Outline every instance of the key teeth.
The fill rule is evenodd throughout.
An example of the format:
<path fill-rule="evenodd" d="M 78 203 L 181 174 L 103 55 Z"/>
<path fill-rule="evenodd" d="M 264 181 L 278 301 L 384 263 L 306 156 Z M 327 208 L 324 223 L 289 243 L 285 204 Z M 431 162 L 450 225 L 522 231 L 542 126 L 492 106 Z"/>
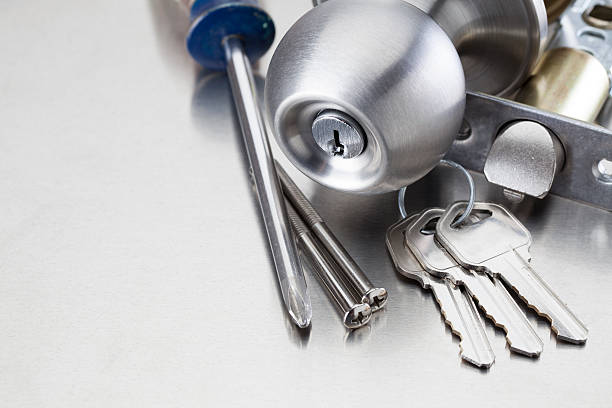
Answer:
<path fill-rule="evenodd" d="M 435 296 L 434 297 L 440 308 L 440 311 L 444 319 L 445 324 L 451 329 L 451 333 L 458 337 L 460 341 L 459 344 L 461 358 L 467 362 L 479 368 L 488 369 L 494 364 L 495 360 L 495 356 L 491 349 L 491 360 L 485 361 L 479 361 L 478 356 L 470 356 L 466 351 L 463 346 L 463 342 L 465 341 L 463 334 L 455 328 L 451 320 L 448 318 L 447 313 L 441 301 Z"/>
<path fill-rule="evenodd" d="M 450 320 L 448 320 L 445 312 L 443 308 L 441 308 L 441 312 L 444 317 L 446 324 L 451 328 L 451 333 L 457 336 L 460 340 L 459 345 L 461 358 L 471 364 L 479 368 L 484 368 L 488 369 L 493 365 L 495 361 L 495 357 L 488 361 L 479 361 L 478 356 L 470 356 L 464 348 L 463 343 L 465 340 L 461 332 L 460 332 L 455 328 Z"/>
<path fill-rule="evenodd" d="M 518 288 L 508 282 L 513 290 L 526 305 L 531 309 L 539 316 L 544 318 L 550 323 L 551 329 L 555 334 L 557 339 L 566 342 L 579 345 L 585 344 L 588 338 L 588 330 L 585 326 L 585 333 L 583 337 L 573 337 L 558 333 L 560 332 L 552 317 L 548 314 L 539 310 L 537 306 L 531 303 L 528 299 L 523 296 Z"/>
<path fill-rule="evenodd" d="M 526 348 L 518 348 L 512 345 L 512 341 L 509 336 L 509 331 L 507 327 L 503 324 L 498 322 L 493 315 L 489 313 L 485 307 L 481 303 L 477 296 L 472 296 L 476 299 L 479 309 L 483 311 L 486 317 L 497 327 L 503 330 L 505 334 L 505 338 L 508 345 L 511 351 L 530 357 L 539 357 L 543 350 L 543 343 L 539 337 L 538 338 L 540 347 L 538 349 L 531 351 Z"/>

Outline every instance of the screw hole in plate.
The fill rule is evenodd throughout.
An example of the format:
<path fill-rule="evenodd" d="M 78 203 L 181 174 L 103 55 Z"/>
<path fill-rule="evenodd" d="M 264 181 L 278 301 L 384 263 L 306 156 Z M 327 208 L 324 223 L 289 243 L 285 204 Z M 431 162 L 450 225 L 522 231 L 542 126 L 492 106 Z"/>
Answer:
<path fill-rule="evenodd" d="M 470 138 L 472 134 L 472 129 L 470 123 L 465 119 L 463 119 L 463 121 L 457 135 L 456 140 L 460 141 L 464 141 Z"/>

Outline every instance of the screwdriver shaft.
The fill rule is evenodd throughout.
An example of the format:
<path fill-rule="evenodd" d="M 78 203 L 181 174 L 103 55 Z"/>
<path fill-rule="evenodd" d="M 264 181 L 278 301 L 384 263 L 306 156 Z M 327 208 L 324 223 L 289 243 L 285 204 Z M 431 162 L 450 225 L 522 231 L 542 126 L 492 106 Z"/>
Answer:
<path fill-rule="evenodd" d="M 244 142 L 252 171 L 258 199 L 279 281 L 284 301 L 290 316 L 299 327 L 306 327 L 310 324 L 312 312 L 310 298 L 308 294 L 305 280 L 289 225 L 282 192 L 279 183 L 263 119 L 258 104 L 250 61 L 246 55 L 241 40 L 236 37 L 227 37 L 223 43 L 227 64 L 227 72 L 242 131 Z"/>

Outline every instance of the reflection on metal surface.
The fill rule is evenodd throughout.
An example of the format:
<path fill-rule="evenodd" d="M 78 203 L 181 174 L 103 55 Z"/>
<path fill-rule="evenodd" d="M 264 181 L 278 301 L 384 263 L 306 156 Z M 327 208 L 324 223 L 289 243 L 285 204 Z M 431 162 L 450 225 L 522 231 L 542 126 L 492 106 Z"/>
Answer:
<path fill-rule="evenodd" d="M 466 86 L 468 90 L 495 95 L 509 95 L 521 85 L 536 63 L 547 35 L 547 18 L 544 3 L 540 0 L 407 0 L 431 15 L 450 37 L 458 50 L 466 76 Z"/>
<path fill-rule="evenodd" d="M 564 197 L 589 203 L 612 211 L 612 188 L 608 185 L 600 182 L 593 172 L 593 164 L 604 158 L 612 158 L 612 133 L 604 128 L 511 101 L 482 94 L 468 93 L 466 109 L 466 119 L 472 126 L 472 136 L 465 141 L 455 141 L 446 158 L 457 162 L 470 169 L 482 172 L 496 136 L 502 128 L 519 119 L 536 122 L 544 126 L 557 136 L 565 151 L 565 163 L 563 169 L 556 176 L 550 191 Z"/>
<path fill-rule="evenodd" d="M 541 198 L 548 194 L 556 175 L 563 166 L 565 159 L 565 154 L 562 146 L 557 137 L 545 127 L 537 122 L 527 121 L 518 121 L 510 124 L 502 130 L 495 140 L 485 162 L 484 173 L 488 181 L 520 194 L 526 194 L 534 197 Z"/>
<path fill-rule="evenodd" d="M 280 147 L 300 171 L 321 184 L 344 191 L 378 193 L 396 190 L 421 178 L 439 162 L 454 139 L 462 122 L 465 99 L 464 75 L 457 52 L 447 36 L 431 18 L 413 6 L 400 0 L 333 0 L 313 8 L 295 23 L 281 41 L 272 59 L 267 76 L 265 96 L 269 119 Z M 365 148 L 361 154 L 348 160 L 338 157 L 332 157 L 318 146 L 312 133 L 312 123 L 325 108 L 343 112 L 356 121 L 365 134 Z"/>
<path fill-rule="evenodd" d="M 595 120 L 607 98 L 610 88 L 610 82 L 606 69 L 596 58 L 584 51 L 568 48 L 556 48 L 545 53 L 535 69 L 532 75 L 514 99 L 519 102 L 576 119 L 591 122 Z"/>
<path fill-rule="evenodd" d="M 228 113 L 228 106 L 232 107 L 233 101 L 230 86 L 226 74 L 221 72 L 203 70 L 198 74 L 191 101 L 191 120 L 195 127 L 201 130 L 207 137 L 210 142 L 227 143 L 234 143 L 235 139 L 227 136 L 228 129 L 232 129 L 232 133 L 240 132 L 240 126 L 234 119 L 234 115 L 230 109 Z M 254 75 L 255 86 L 257 91 L 263 90 L 263 78 Z M 212 121 L 211 118 L 220 118 Z"/>

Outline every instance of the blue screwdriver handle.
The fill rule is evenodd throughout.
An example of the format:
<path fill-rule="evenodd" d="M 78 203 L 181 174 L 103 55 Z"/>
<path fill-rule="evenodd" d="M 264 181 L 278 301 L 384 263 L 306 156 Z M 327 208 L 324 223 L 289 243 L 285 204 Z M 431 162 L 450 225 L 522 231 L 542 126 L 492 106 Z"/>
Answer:
<path fill-rule="evenodd" d="M 190 9 L 191 26 L 187 38 L 187 49 L 195 60 L 206 68 L 217 70 L 224 70 L 227 66 L 225 53 L 222 43 L 227 37 L 238 37 L 242 41 L 245 53 L 251 62 L 255 62 L 269 49 L 273 42 L 275 34 L 275 28 L 272 19 L 263 9 L 259 8 L 256 0 L 191 0 Z"/>

